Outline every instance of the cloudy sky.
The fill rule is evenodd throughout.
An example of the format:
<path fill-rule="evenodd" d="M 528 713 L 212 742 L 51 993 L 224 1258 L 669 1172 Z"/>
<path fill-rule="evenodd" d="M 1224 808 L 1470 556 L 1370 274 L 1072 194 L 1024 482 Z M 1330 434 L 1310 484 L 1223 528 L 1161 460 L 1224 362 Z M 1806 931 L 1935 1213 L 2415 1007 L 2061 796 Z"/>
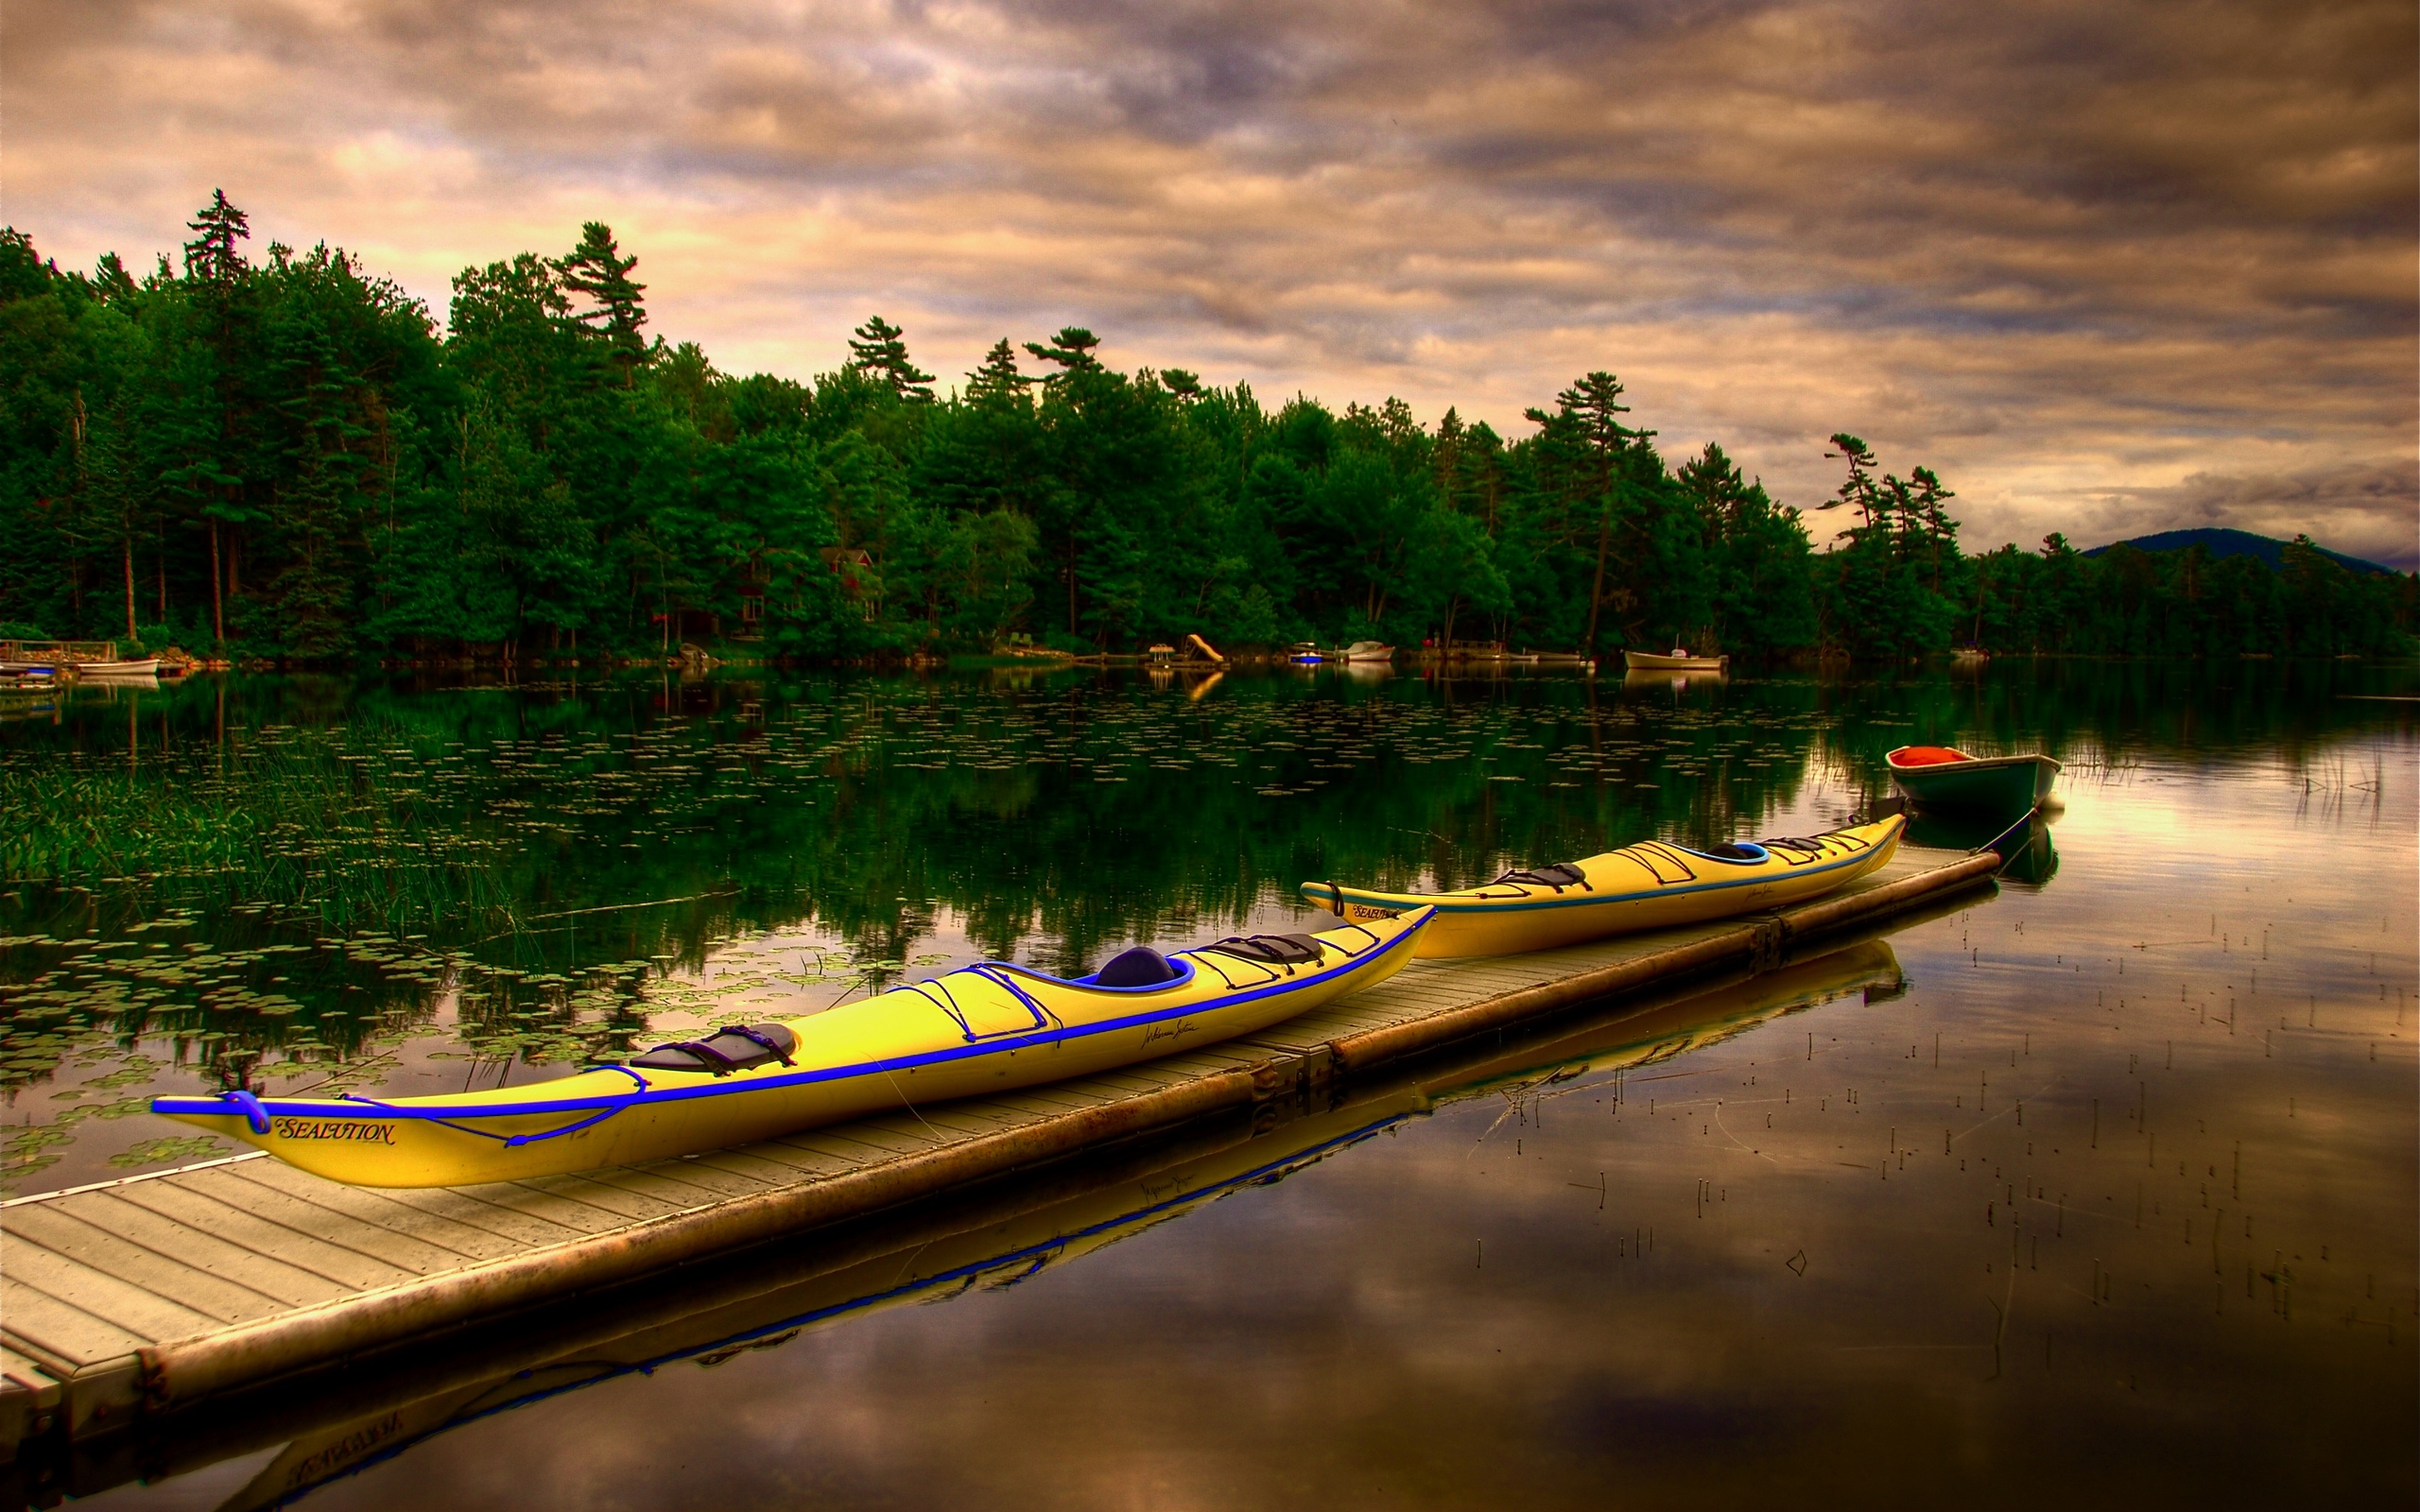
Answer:
<path fill-rule="evenodd" d="M 1789 502 L 1812 503 L 1835 484 L 1823 438 L 1856 430 L 1896 470 L 1929 462 L 1961 493 L 1971 545 L 2066 531 L 2084 544 L 2179 524 L 2235 524 L 2412 565 L 2420 510 L 2419 23 L 2409 3 L 2021 3 L 1962 7 L 1874 0 L 1421 3 L 1405 0 L 543 3 L 482 0 L 9 0 L 0 17 L 0 215 L 65 265 L 174 249 L 193 207 L 222 185 L 266 238 L 339 243 L 442 308 L 452 272 L 522 249 L 566 250 L 583 219 L 606 219 L 640 259 L 657 332 L 702 343 L 721 368 L 810 376 L 840 360 L 847 328 L 875 310 L 905 325 L 924 365 L 955 377 L 994 339 L 1090 325 L 1118 367 L 1181 365 L 1275 398 L 1405 399 L 1431 421 L 1449 404 L 1520 436 L 1522 412 L 1589 369 L 1612 369 L 1674 452 L 1718 438 Z"/>

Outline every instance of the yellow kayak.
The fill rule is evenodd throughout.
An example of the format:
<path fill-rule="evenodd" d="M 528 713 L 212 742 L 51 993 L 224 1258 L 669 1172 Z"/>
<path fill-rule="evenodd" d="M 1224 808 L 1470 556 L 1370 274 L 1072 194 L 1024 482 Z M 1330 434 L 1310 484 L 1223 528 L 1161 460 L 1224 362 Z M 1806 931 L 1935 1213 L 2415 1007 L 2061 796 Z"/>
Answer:
<path fill-rule="evenodd" d="M 1463 957 L 1512 954 L 1583 942 L 1611 935 L 1676 926 L 1800 902 L 1844 885 L 1877 869 L 1893 855 L 1907 821 L 1902 815 L 1813 837 L 1733 844 L 1704 852 L 1653 840 L 1575 862 L 1512 871 L 1480 887 L 1433 894 L 1391 893 L 1308 881 L 1299 887 L 1306 901 L 1348 919 L 1374 919 L 1427 905 L 1438 910 L 1437 919 L 1420 934 L 1415 948 L 1419 957 Z"/>
<path fill-rule="evenodd" d="M 286 1099 L 243 1091 L 153 1099 L 151 1111 L 240 1140 L 320 1176 L 366 1186 L 418 1187 L 517 1179 L 653 1160 L 769 1138 L 845 1119 L 1083 1075 L 1251 1033 L 1386 979 L 1407 964 L 1432 913 L 1417 907 L 1315 934 L 1237 936 L 1170 955 L 1136 946 L 1084 978 L 1060 979 L 1003 961 L 979 964 L 804 1018 L 736 1026 L 550 1082 L 460 1094 L 408 1098 Z"/>

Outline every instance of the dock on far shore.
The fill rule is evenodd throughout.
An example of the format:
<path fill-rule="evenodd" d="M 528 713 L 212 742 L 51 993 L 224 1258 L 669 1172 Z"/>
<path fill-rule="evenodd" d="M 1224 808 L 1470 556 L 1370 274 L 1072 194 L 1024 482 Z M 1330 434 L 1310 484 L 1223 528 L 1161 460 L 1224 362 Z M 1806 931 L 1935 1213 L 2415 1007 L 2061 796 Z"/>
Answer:
<path fill-rule="evenodd" d="M 673 1268 L 726 1260 L 769 1241 L 858 1219 L 1124 1142 L 1223 1119 L 1255 1140 L 1309 1111 L 1344 1108 L 1356 1085 L 1376 1085 L 1429 1054 L 1552 1023 L 1572 1010 L 1726 974 L 1737 979 L 1778 969 L 1798 942 L 1940 907 L 1956 894 L 1990 885 L 2000 856 L 1904 848 L 1885 868 L 1837 893 L 1798 907 L 1533 954 L 1467 961 L 1416 962 L 1384 985 L 1249 1037 L 1091 1076 L 985 1098 L 956 1101 L 653 1164 L 462 1188 L 393 1190 L 344 1187 L 256 1153 L 0 1204 L 0 1464 L 70 1452 L 79 1458 L 233 1413 L 272 1383 L 360 1381 L 373 1359 L 406 1374 L 474 1323 L 498 1323 Z"/>

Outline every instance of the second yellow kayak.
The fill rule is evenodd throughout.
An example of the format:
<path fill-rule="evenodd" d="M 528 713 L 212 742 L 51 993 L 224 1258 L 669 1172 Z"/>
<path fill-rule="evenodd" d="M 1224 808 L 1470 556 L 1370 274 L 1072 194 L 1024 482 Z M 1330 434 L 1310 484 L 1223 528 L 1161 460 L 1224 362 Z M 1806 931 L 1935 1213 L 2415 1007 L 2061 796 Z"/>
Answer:
<path fill-rule="evenodd" d="M 1907 819 L 1895 816 L 1807 838 L 1780 838 L 1703 851 L 1651 840 L 1575 862 L 1512 871 L 1480 887 L 1433 894 L 1393 893 L 1309 881 L 1299 887 L 1305 901 L 1349 920 L 1374 919 L 1422 907 L 1436 907 L 1438 917 L 1421 932 L 1414 948 L 1420 957 L 1461 957 L 1510 954 L 1575 944 L 1616 934 L 1677 926 L 1804 902 L 1864 877 L 1890 861 L 1901 838 Z"/>

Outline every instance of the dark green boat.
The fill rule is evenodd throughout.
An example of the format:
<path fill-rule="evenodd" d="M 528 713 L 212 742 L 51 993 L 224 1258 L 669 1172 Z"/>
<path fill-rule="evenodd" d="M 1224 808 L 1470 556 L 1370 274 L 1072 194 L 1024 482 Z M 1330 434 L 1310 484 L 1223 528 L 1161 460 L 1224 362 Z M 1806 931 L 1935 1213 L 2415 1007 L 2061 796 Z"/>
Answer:
<path fill-rule="evenodd" d="M 1893 750 L 1885 757 L 1896 783 L 1920 809 L 2017 816 L 2038 807 L 2048 795 L 2062 764 L 2046 756 L 2034 754 L 1981 759 L 1951 747 L 1910 747 Z"/>

